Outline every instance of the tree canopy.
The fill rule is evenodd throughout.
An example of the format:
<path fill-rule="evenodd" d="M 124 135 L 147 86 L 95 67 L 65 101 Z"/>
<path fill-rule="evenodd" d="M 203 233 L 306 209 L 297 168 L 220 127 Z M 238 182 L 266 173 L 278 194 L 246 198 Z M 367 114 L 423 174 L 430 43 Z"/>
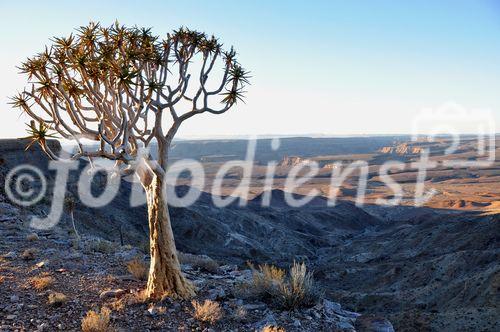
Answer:
<path fill-rule="evenodd" d="M 71 157 L 102 157 L 126 163 L 135 158 L 138 150 L 142 146 L 146 147 L 153 141 L 157 141 L 161 150 L 168 146 L 183 121 L 195 115 L 203 113 L 222 114 L 243 99 L 245 86 L 250 83 L 248 73 L 237 61 L 234 49 L 225 50 L 216 37 L 182 27 L 161 38 L 152 34 L 151 29 L 123 26 L 117 23 L 107 28 L 96 23 L 90 23 L 67 37 L 53 37 L 51 46 L 35 56 L 27 59 L 20 67 L 21 72 L 27 75 L 29 85 L 24 91 L 13 97 L 12 104 L 20 108 L 40 125 L 30 124 L 30 139 L 38 142 L 51 158 L 58 159 L 46 144 L 49 130 L 56 132 L 64 138 L 77 141 L 78 151 Z M 100 142 L 99 147 L 88 151 L 82 142 L 82 138 Z M 159 151 L 161 156 L 167 151 Z M 222 71 L 213 70 L 222 67 Z"/>

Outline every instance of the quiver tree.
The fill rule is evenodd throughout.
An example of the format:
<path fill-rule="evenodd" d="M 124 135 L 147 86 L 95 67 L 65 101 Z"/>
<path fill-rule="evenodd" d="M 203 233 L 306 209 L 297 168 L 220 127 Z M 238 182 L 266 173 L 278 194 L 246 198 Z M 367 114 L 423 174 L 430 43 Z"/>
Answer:
<path fill-rule="evenodd" d="M 243 97 L 244 87 L 248 82 L 248 74 L 236 61 L 233 48 L 225 52 L 218 40 L 203 33 L 183 28 L 166 35 L 164 39 L 154 36 L 149 29 L 129 28 L 116 24 L 107 28 L 91 23 L 68 37 L 54 38 L 52 46 L 46 47 L 45 51 L 27 60 L 20 66 L 21 72 L 28 76 L 28 87 L 12 99 L 12 104 L 20 108 L 40 126 L 32 124 L 31 139 L 37 141 L 45 153 L 52 159 L 58 159 L 45 142 L 49 130 L 57 132 L 62 138 L 75 141 L 77 148 L 71 159 L 88 158 L 91 163 L 94 158 L 106 158 L 114 161 L 121 174 L 135 173 L 146 192 L 149 219 L 151 263 L 146 291 L 148 298 L 156 298 L 166 295 L 188 298 L 194 294 L 194 288 L 181 273 L 164 192 L 165 174 L 167 168 L 169 147 L 181 124 L 193 116 L 204 113 L 221 114 L 229 110 Z M 84 144 L 86 140 L 99 142 L 91 146 Z M 143 155 L 143 148 L 152 152 Z"/>

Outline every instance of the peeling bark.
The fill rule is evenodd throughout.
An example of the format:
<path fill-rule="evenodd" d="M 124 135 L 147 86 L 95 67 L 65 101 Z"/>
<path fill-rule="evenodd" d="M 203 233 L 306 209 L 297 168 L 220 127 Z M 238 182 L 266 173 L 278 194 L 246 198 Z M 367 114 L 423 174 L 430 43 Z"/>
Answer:
<path fill-rule="evenodd" d="M 168 209 L 162 188 L 163 184 L 163 177 L 159 175 L 155 175 L 151 180 L 149 185 L 145 186 L 147 198 L 150 236 L 150 251 L 151 259 L 149 275 L 146 290 L 146 296 L 151 299 L 158 299 L 164 296 L 186 299 L 195 295 L 195 287 L 182 274 L 178 258 L 172 229 Z"/>

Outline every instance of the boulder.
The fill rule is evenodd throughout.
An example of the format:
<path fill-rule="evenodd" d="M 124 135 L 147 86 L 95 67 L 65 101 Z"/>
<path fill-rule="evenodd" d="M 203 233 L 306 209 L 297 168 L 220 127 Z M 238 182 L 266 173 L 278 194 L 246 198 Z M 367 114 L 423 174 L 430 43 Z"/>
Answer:
<path fill-rule="evenodd" d="M 356 320 L 355 326 L 356 330 L 364 331 L 369 332 L 395 332 L 394 328 L 390 321 L 382 317 L 371 315 L 363 315 Z"/>

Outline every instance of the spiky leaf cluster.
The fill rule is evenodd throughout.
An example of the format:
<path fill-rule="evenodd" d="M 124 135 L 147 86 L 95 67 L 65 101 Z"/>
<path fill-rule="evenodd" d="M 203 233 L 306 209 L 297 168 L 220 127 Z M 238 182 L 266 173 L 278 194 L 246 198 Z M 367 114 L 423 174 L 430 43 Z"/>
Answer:
<path fill-rule="evenodd" d="M 27 150 L 36 143 L 43 147 L 44 147 L 48 138 L 57 138 L 56 133 L 50 133 L 50 127 L 45 124 L 46 123 L 40 122 L 37 127 L 36 122 L 32 121 L 28 125 L 27 133 L 30 134 L 22 139 L 29 139 L 30 141 L 24 150 Z"/>

